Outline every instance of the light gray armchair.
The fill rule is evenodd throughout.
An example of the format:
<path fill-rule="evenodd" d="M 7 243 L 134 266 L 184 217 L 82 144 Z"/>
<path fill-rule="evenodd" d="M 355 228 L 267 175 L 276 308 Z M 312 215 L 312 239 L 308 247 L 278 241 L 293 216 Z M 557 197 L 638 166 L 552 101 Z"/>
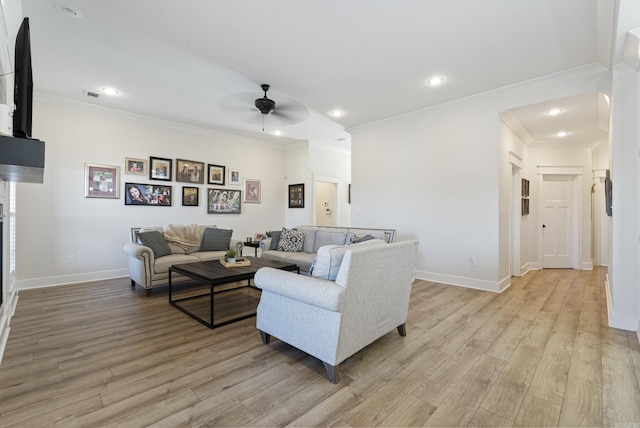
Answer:
<path fill-rule="evenodd" d="M 329 379 L 336 384 L 339 380 L 338 368 L 340 363 L 372 342 L 396 328 L 403 337 L 407 334 L 405 328 L 412 283 L 414 279 L 418 241 L 405 241 L 390 244 L 355 246 L 343 252 L 343 258 L 335 281 L 306 276 L 269 268 L 260 268 L 255 277 L 255 285 L 263 290 L 257 310 L 257 327 L 264 343 L 268 345 L 271 335 L 321 360 L 326 368 Z"/>

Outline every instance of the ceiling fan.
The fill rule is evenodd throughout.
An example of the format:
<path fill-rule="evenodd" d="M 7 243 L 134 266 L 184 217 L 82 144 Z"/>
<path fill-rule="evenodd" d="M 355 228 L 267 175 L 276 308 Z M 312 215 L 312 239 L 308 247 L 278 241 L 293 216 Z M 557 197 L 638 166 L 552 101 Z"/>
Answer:
<path fill-rule="evenodd" d="M 267 93 L 270 88 L 270 84 L 262 84 L 261 88 L 264 93 L 263 97 L 255 98 L 256 93 L 240 93 L 232 94 L 222 99 L 219 106 L 224 113 L 235 119 L 245 123 L 262 125 L 264 130 L 265 122 L 274 128 L 295 125 L 304 122 L 309 116 L 309 110 L 301 103 L 292 99 L 279 95 L 277 103 L 268 97 Z"/>

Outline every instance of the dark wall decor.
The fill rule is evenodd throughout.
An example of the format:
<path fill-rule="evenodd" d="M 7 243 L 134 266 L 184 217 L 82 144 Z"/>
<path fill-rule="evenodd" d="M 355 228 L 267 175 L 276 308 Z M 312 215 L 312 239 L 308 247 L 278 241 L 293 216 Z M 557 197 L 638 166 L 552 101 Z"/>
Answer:
<path fill-rule="evenodd" d="M 288 200 L 289 202 L 289 208 L 304 208 L 304 202 L 305 198 L 304 191 L 304 184 L 294 184 L 289 186 Z"/>
<path fill-rule="evenodd" d="M 149 176 L 150 179 L 168 181 L 172 181 L 172 160 L 164 158 L 150 157 L 150 161 Z"/>
<path fill-rule="evenodd" d="M 172 186 L 158 185 L 135 183 L 125 183 L 125 205 L 141 205 L 164 206 L 172 206 Z"/>
<path fill-rule="evenodd" d="M 207 214 L 241 214 L 241 190 L 217 189 L 208 189 L 207 200 Z"/>

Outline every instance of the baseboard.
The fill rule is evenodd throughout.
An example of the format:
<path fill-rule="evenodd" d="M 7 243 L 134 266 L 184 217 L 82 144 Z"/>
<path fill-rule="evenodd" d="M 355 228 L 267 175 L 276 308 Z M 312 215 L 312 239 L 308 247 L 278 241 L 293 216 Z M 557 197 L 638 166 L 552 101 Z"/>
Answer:
<path fill-rule="evenodd" d="M 22 280 L 17 279 L 16 284 L 19 290 L 33 289 L 64 285 L 86 282 L 110 279 L 125 277 L 129 276 L 129 269 L 117 269 L 117 270 L 90 272 L 79 274 L 55 276 L 56 277 L 46 277 Z"/>
<path fill-rule="evenodd" d="M 617 313 L 613 311 L 611 293 L 608 275 L 607 273 L 605 276 L 605 286 L 608 316 L 608 323 L 610 327 L 628 331 L 633 331 L 637 333 L 640 328 L 640 323 L 636 317 L 625 314 Z"/>
<path fill-rule="evenodd" d="M 592 261 L 588 261 L 590 262 L 582 262 L 580 269 L 581 270 L 593 270 L 593 265 Z"/>
<path fill-rule="evenodd" d="M 430 272 L 417 270 L 414 276 L 418 279 L 434 282 L 451 285 L 499 293 L 504 290 L 501 287 L 504 280 L 500 282 L 494 282 L 472 278 L 441 274 Z"/>
<path fill-rule="evenodd" d="M 9 297 L 8 301 L 4 302 L 2 312 L 0 312 L 0 365 L 1 365 L 9 336 L 10 330 L 10 324 L 11 318 L 15 312 L 17 304 L 18 298 L 18 294 L 19 293 L 15 292 Z"/>

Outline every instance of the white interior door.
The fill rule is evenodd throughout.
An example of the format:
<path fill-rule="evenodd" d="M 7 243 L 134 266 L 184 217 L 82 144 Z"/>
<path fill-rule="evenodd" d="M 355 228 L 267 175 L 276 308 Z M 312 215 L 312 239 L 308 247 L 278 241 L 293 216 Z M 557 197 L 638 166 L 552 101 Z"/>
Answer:
<path fill-rule="evenodd" d="M 316 182 L 316 220 L 315 224 L 318 226 L 337 226 L 337 215 L 336 211 L 337 205 L 337 187 L 336 183 L 324 182 Z"/>
<path fill-rule="evenodd" d="M 571 202 L 573 177 L 565 175 L 545 175 L 543 179 L 543 210 L 542 214 L 543 234 L 543 268 L 573 268 L 573 250 L 571 232 L 571 218 L 572 209 Z"/>

